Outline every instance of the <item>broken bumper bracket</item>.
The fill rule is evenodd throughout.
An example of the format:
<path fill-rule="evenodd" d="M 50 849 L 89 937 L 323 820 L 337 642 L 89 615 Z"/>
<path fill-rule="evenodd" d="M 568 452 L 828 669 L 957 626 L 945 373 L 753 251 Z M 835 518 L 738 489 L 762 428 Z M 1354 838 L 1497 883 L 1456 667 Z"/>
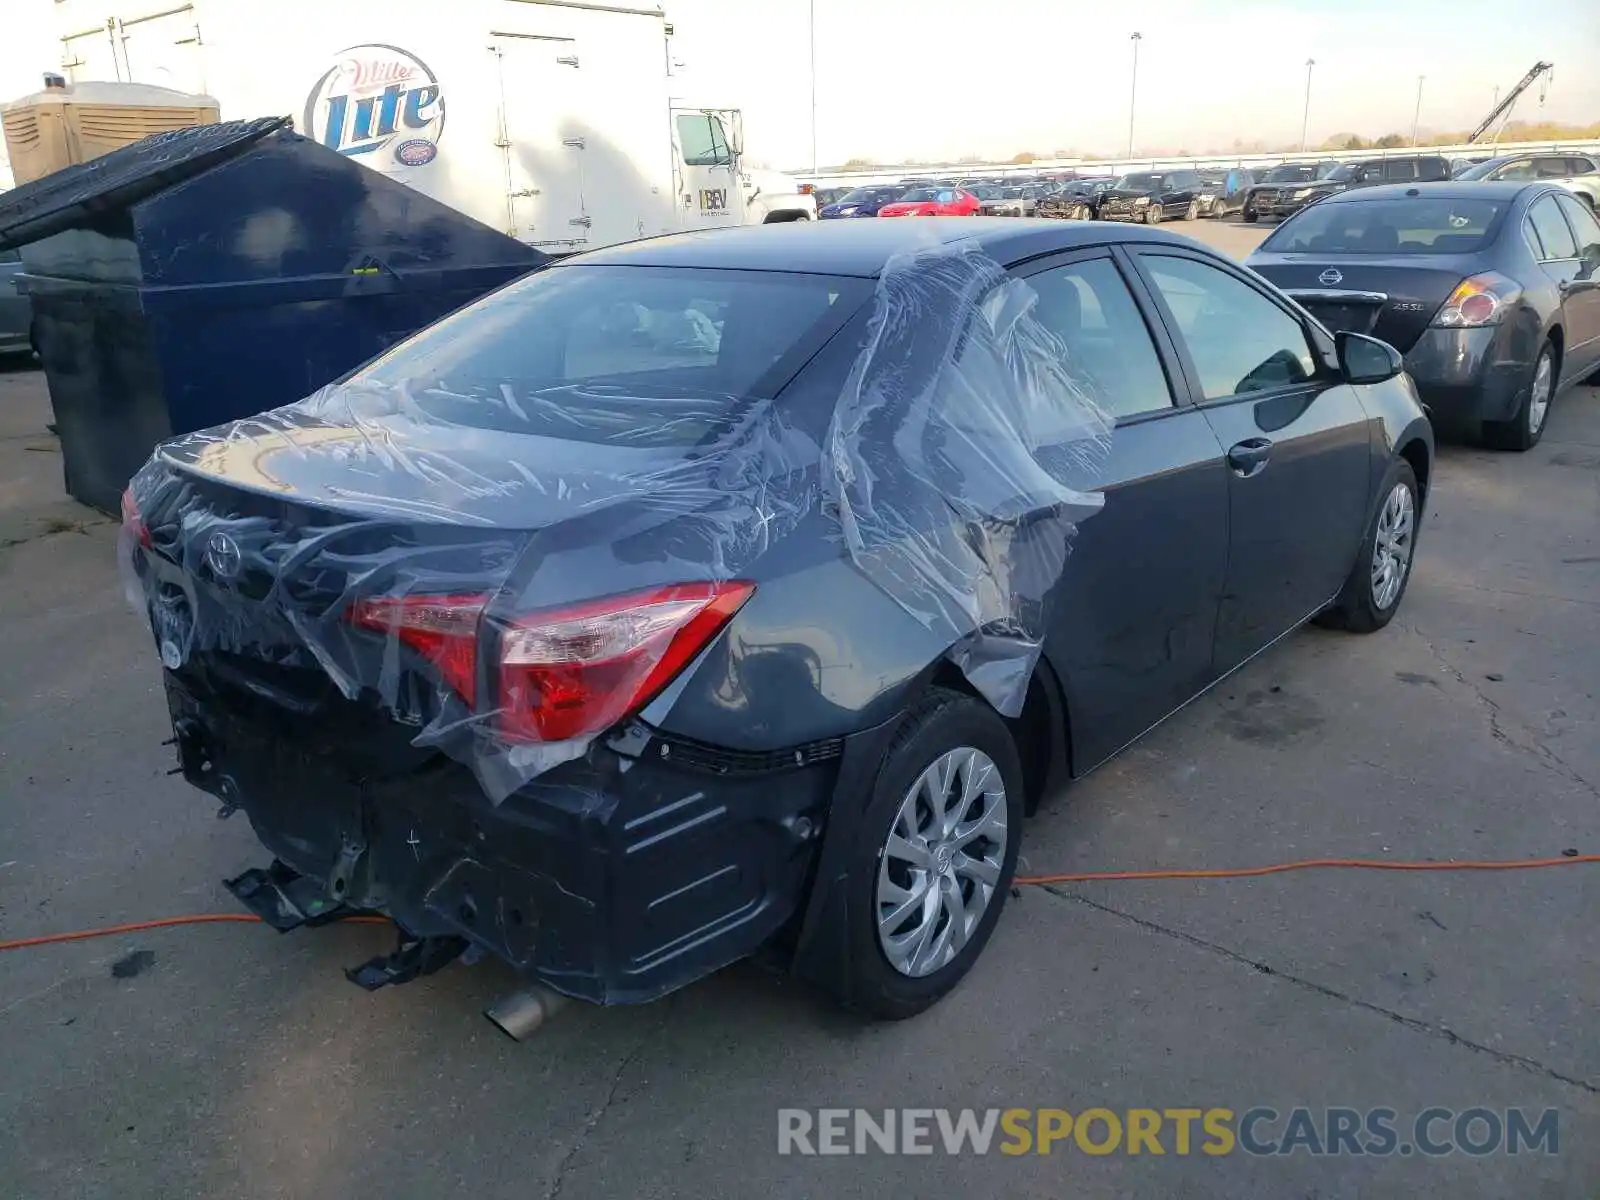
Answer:
<path fill-rule="evenodd" d="M 468 945 L 466 939 L 454 936 L 413 937 L 401 930 L 398 948 L 390 955 L 375 958 L 358 967 L 345 969 L 345 975 L 350 981 L 370 992 L 386 986 L 405 983 L 433 973 L 460 957 Z"/>
<path fill-rule="evenodd" d="M 224 880 L 224 886 L 250 911 L 275 930 L 287 932 L 305 925 L 313 927 L 336 920 L 350 912 L 343 904 L 329 899 L 321 883 L 298 873 L 276 858 L 268 868 L 252 868 L 234 879 Z"/>

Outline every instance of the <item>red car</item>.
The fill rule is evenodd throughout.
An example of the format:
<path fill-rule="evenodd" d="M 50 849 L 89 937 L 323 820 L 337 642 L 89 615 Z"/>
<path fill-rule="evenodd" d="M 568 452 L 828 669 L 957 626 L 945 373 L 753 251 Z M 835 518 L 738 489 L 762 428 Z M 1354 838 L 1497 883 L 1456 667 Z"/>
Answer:
<path fill-rule="evenodd" d="M 972 216 L 978 213 L 980 206 L 979 198 L 969 191 L 954 187 L 918 187 L 909 191 L 898 200 L 879 209 L 878 217 L 925 216 Z"/>

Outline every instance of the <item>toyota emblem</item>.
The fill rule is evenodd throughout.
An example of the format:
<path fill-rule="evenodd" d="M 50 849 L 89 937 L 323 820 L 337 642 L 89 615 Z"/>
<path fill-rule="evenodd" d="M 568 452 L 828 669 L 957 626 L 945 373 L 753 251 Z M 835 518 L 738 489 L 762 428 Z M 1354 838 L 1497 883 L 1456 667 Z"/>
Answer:
<path fill-rule="evenodd" d="M 1333 286 L 1341 283 L 1344 277 L 1340 271 L 1331 267 L 1322 272 L 1318 277 L 1320 283 L 1326 286 Z"/>
<path fill-rule="evenodd" d="M 242 563 L 242 554 L 238 543 L 225 533 L 218 532 L 212 534 L 208 540 L 203 560 L 216 577 L 224 579 L 232 579 L 239 573 Z"/>

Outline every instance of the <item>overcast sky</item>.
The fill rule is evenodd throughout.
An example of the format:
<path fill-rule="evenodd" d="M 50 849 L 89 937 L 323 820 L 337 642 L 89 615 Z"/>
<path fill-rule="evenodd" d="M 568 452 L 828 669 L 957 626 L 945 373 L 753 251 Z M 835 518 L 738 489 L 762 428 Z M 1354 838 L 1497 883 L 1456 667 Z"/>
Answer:
<path fill-rule="evenodd" d="M 1337 131 L 1410 133 L 1419 73 L 1424 76 L 1421 126 L 1442 131 L 1470 129 L 1492 108 L 1495 88 L 1508 89 L 1539 58 L 1556 63 L 1543 110 L 1536 85 L 1518 103 L 1518 118 L 1600 121 L 1600 0 L 1145 0 L 1120 4 L 1067 0 L 815 0 L 818 154 L 824 165 L 859 155 L 889 161 L 1066 148 L 1121 154 L 1127 145 L 1132 31 L 1141 31 L 1134 143 L 1147 149 L 1227 149 L 1235 138 L 1294 144 L 1300 137 L 1307 57 L 1314 58 L 1309 137 L 1314 144 Z M 685 68 L 678 85 L 687 98 L 745 108 L 748 149 L 779 166 L 804 166 L 811 161 L 807 0 L 663 0 Z"/>

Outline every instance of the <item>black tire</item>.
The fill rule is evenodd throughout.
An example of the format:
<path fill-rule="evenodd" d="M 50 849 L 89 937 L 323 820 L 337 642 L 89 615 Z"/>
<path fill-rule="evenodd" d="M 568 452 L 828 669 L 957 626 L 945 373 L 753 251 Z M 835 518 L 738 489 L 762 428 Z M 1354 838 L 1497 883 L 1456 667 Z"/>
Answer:
<path fill-rule="evenodd" d="M 1484 422 L 1482 431 L 1485 444 L 1494 449 L 1522 452 L 1531 449 L 1541 440 L 1555 396 L 1559 375 L 1559 359 L 1553 344 L 1547 340 L 1536 360 L 1526 388 L 1513 417 L 1505 422 Z M 1549 373 L 1548 393 L 1543 411 L 1535 425 L 1534 392 L 1541 369 L 1548 362 Z"/>
<path fill-rule="evenodd" d="M 1260 218 L 1260 214 L 1247 205 L 1242 211 L 1242 218 L 1245 223 L 1254 223 L 1258 222 Z"/>
<path fill-rule="evenodd" d="M 1334 603 L 1314 619 L 1321 626 L 1359 633 L 1375 632 L 1388 624 L 1403 601 L 1415 565 L 1417 540 L 1421 523 L 1421 496 L 1415 474 L 1410 464 L 1403 459 L 1396 459 L 1385 477 L 1377 505 L 1351 571 Z M 1386 607 L 1378 607 L 1373 590 L 1372 574 L 1380 521 L 1393 490 L 1402 485 L 1410 491 L 1411 511 L 1410 545 L 1399 587 Z"/>
<path fill-rule="evenodd" d="M 834 983 L 835 996 L 844 1007 L 877 1019 L 898 1020 L 920 1014 L 950 992 L 968 972 L 986 945 L 1007 899 L 1014 876 L 1024 813 L 1023 778 L 1016 746 L 1004 721 L 983 701 L 946 689 L 934 689 L 910 714 L 888 750 L 862 818 L 847 877 L 850 951 L 848 977 Z M 1006 836 L 998 884 L 965 945 L 946 965 L 924 976 L 906 975 L 891 965 L 879 941 L 877 890 L 880 862 L 903 801 L 922 773 L 944 753 L 968 746 L 986 753 L 998 769 L 1005 788 Z"/>
<path fill-rule="evenodd" d="M 1185 220 L 1190 221 L 1195 221 L 1199 219 L 1199 208 L 1198 201 L 1191 201 L 1186 212 Z"/>

